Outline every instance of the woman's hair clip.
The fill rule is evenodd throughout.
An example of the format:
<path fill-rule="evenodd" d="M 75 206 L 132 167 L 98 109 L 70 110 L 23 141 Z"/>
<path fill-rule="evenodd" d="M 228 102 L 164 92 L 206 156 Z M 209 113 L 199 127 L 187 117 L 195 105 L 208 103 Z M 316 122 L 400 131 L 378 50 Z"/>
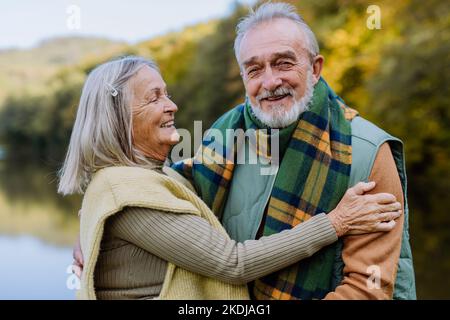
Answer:
<path fill-rule="evenodd" d="M 106 84 L 107 88 L 108 87 L 110 94 L 114 97 L 116 97 L 118 94 L 117 88 L 116 90 L 111 84 L 107 83 Z"/>

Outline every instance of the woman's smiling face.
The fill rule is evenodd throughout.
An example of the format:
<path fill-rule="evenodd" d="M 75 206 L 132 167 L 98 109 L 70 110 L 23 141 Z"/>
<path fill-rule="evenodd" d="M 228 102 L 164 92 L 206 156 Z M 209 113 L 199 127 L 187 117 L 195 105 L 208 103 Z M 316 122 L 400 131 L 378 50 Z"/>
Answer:
<path fill-rule="evenodd" d="M 175 114 L 178 110 L 177 106 L 173 103 L 168 95 L 166 85 L 159 72 L 148 66 L 143 66 L 130 81 L 131 102 L 133 139 L 133 146 L 148 157 L 159 160 L 164 161 L 167 157 L 171 147 L 178 142 L 180 137 L 175 127 Z"/>

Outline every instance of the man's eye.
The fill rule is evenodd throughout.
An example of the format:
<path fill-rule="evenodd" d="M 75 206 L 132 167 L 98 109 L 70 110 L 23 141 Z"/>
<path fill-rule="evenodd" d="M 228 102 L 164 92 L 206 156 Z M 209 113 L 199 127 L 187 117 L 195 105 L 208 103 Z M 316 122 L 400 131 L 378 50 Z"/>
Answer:
<path fill-rule="evenodd" d="M 277 62 L 277 66 L 283 68 L 288 68 L 293 66 L 294 65 L 290 62 L 286 61 L 282 61 L 278 63 Z"/>
<path fill-rule="evenodd" d="M 260 68 L 252 68 L 247 71 L 247 75 L 252 76 L 257 74 L 260 70 Z"/>

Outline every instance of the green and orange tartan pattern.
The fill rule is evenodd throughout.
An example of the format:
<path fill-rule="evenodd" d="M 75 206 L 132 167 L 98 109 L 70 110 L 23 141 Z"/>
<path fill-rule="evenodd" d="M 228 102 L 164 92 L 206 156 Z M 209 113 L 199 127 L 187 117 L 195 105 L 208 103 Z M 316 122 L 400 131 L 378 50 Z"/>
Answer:
<path fill-rule="evenodd" d="M 350 120 L 357 115 L 356 111 L 347 107 L 344 103 L 331 89 L 322 78 L 315 86 L 313 99 L 309 109 L 302 114 L 289 142 L 276 177 L 269 202 L 263 235 L 267 236 L 293 227 L 317 214 L 330 211 L 335 208 L 348 187 L 352 156 Z M 286 268 L 255 281 L 252 295 L 257 299 L 321 299 L 329 292 L 334 290 L 332 283 L 333 266 L 337 252 L 335 243 L 322 249 L 311 257 Z M 237 147 L 234 139 L 225 139 L 226 143 L 218 148 L 217 142 L 213 137 L 206 135 L 201 148 L 193 158 L 174 164 L 174 168 L 192 181 L 199 195 L 220 219 L 226 201 L 234 167 Z M 249 105 L 243 104 L 232 109 L 215 122 L 212 127 L 220 130 L 225 138 L 227 129 L 245 129 L 244 119 L 245 109 Z M 208 147 L 215 141 L 213 150 Z"/>

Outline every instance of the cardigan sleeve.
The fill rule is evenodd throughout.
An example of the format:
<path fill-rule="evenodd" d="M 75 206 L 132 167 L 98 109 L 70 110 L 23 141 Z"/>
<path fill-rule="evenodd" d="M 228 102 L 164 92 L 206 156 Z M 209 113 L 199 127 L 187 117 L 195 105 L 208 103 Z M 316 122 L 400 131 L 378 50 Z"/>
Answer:
<path fill-rule="evenodd" d="M 323 247 L 332 243 L 338 239 L 331 223 L 325 214 L 320 214 L 297 226 L 292 229 L 256 240 L 248 240 L 243 243 L 239 243 L 213 228 L 206 220 L 194 215 L 163 212 L 145 208 L 127 207 L 121 212 L 110 218 L 109 224 L 112 235 L 137 246 L 152 254 L 187 270 L 234 284 L 244 284 L 283 268 L 299 260 L 309 257 Z"/>
<path fill-rule="evenodd" d="M 344 277 L 340 285 L 332 292 L 327 295 L 324 299 L 392 299 L 397 269 L 400 253 L 403 227 L 404 215 L 401 215 L 396 221 L 394 229 L 388 232 L 382 232 L 344 237 L 344 244 L 342 256 L 345 265 L 344 270 Z M 385 192 L 393 194 L 402 205 L 404 211 L 404 201 L 401 183 L 389 145 L 385 142 L 380 148 L 375 160 L 369 180 L 376 182 L 376 187 L 368 193 L 370 194 Z"/>

